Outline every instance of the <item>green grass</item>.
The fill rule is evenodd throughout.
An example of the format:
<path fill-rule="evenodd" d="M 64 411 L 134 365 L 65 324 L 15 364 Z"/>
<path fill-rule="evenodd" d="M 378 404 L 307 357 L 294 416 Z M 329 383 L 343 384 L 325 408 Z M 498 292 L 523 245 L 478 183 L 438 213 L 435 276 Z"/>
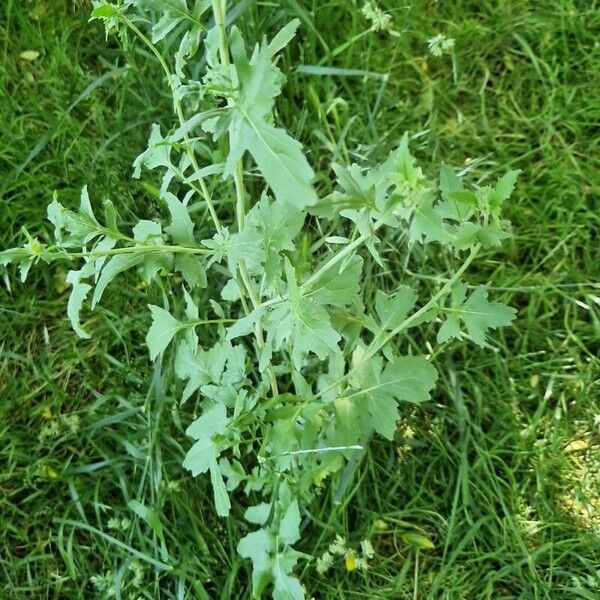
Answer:
<path fill-rule="evenodd" d="M 322 4 L 285 0 L 276 9 L 252 4 L 243 18 L 249 37 L 256 38 L 299 13 L 303 32 L 283 58 L 287 69 L 299 64 L 366 71 L 367 75 L 299 73 L 290 77 L 278 107 L 281 118 L 305 143 L 310 161 L 325 174 L 331 161 L 378 160 L 409 130 L 413 149 L 430 175 L 442 161 L 467 170 L 469 180 L 480 184 L 514 167 L 523 171 L 509 211 L 515 235 L 502 251 L 487 254 L 468 278 L 473 284 L 492 280 L 497 295 L 520 310 L 515 327 L 496 334 L 487 350 L 449 345 L 434 358 L 441 376 L 434 401 L 405 414 L 406 427 L 395 444 L 376 442 L 342 505 L 333 507 L 329 490 L 310 508 L 301 549 L 318 557 L 339 533 L 355 546 L 368 537 L 377 551 L 368 571 L 348 573 L 341 562 L 322 578 L 311 561 L 303 570 L 303 581 L 314 598 L 494 598 L 597 598 L 600 594 L 600 425 L 600 218 L 599 214 L 600 12 L 594 2 L 387 2 L 399 37 L 369 31 L 357 2 L 337 0 Z M 150 367 L 139 322 L 154 291 L 132 286 L 109 287 L 102 309 L 86 315 L 94 340 L 78 340 L 68 326 L 62 268 L 34 271 L 25 285 L 11 277 L 11 291 L 0 287 L 0 598 L 106 598 L 100 579 L 122 583 L 122 598 L 248 598 L 248 566 L 235 555 L 235 542 L 245 532 L 240 505 L 226 522 L 216 517 L 205 480 L 191 480 L 180 465 L 189 442 L 184 433 L 194 407 L 179 408 L 168 375 Z M 131 161 L 143 150 L 151 122 L 170 123 L 170 107 L 154 60 L 139 48 L 123 51 L 94 24 L 87 24 L 88 2 L 5 1 L 0 9 L 0 82 L 0 214 L 2 247 L 21 242 L 21 226 L 46 239 L 45 208 L 55 189 L 64 203 L 73 205 L 86 182 L 96 203 L 109 195 L 123 213 L 148 218 L 157 210 L 143 185 L 131 179 Z M 447 266 L 446 256 L 410 254 L 389 238 L 384 249 L 393 268 L 382 283 L 391 288 L 408 278 L 405 263 L 426 290 Z M 159 514 L 174 571 L 166 571 L 155 531 L 126 506 L 131 498 L 146 503 Z M 439 32 L 456 39 L 453 53 L 436 58 L 427 53 L 427 40 Z M 418 530 L 436 546 L 416 552 L 402 536 Z M 31 63 L 18 57 L 26 49 L 41 52 Z M 332 184 L 324 177 L 318 184 L 323 192 Z M 594 502 L 595 514 L 582 510 Z"/>

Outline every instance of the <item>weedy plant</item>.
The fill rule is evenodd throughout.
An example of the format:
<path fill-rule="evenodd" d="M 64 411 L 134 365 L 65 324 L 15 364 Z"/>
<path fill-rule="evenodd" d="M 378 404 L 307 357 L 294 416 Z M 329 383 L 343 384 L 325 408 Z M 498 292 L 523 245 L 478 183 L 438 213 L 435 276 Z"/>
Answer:
<path fill-rule="evenodd" d="M 308 557 L 293 548 L 300 538 L 302 508 L 320 494 L 327 481 L 336 486 L 336 498 L 341 500 L 358 460 L 374 433 L 392 440 L 400 416 L 398 404 L 426 402 L 436 382 L 436 368 L 409 340 L 407 331 L 429 322 L 439 324 L 437 343 L 463 338 L 484 346 L 488 330 L 511 323 L 515 310 L 489 301 L 486 287 L 469 288 L 462 277 L 481 249 L 497 247 L 508 234 L 509 223 L 502 218 L 502 206 L 513 190 L 518 172 L 510 171 L 494 186 L 466 189 L 458 175 L 444 165 L 437 184 L 427 179 L 410 154 L 407 134 L 384 162 L 375 166 L 333 165 L 338 189 L 322 198 L 312 183 L 316 178 L 299 142 L 274 122 L 274 104 L 286 77 L 276 65 L 278 53 L 290 42 L 300 22 L 293 20 L 269 41 L 263 39 L 249 51 L 235 22 L 244 3 L 227 8 L 225 0 L 126 0 L 118 4 L 96 2 L 91 18 L 103 20 L 107 30 L 124 38 L 132 34 L 157 57 L 172 93 L 176 124 L 166 133 L 153 124 L 147 150 L 135 160 L 133 177 L 140 177 L 143 169 L 163 171 L 160 198 L 170 217 L 163 222 L 140 219 L 131 232 L 124 232 L 114 205 L 106 199 L 103 219 L 98 219 L 85 188 L 77 211 L 64 207 L 55 196 L 48 209 L 56 243 L 46 245 L 28 236 L 25 246 L 0 253 L 0 264 L 17 263 L 23 282 L 34 262 L 68 261 L 79 266 L 66 275 L 72 288 L 66 312 L 78 336 L 90 337 L 79 316 L 91 292 L 91 309 L 99 303 L 107 286 L 121 273 L 136 268 L 146 282 L 162 283 L 164 306 L 150 305 L 151 323 L 146 338 L 151 360 L 172 360 L 176 374 L 185 384 L 181 401 L 196 400 L 199 416 L 186 431 L 193 441 L 183 464 L 193 475 L 210 474 L 217 514 L 228 516 L 232 500 L 243 502 L 244 495 L 262 501 L 246 508 L 245 517 L 253 530 L 237 543 L 238 554 L 253 561 L 253 592 L 258 598 L 270 587 L 275 598 L 304 598 L 301 582 L 292 575 L 298 561 Z M 455 258 L 456 267 L 430 298 L 419 298 L 411 284 L 364 299 L 364 269 L 387 269 L 380 251 L 382 238 L 395 244 L 440 244 Z M 176 50 L 170 65 L 160 46 Z M 220 289 L 220 297 L 208 297 L 207 289 Z"/>

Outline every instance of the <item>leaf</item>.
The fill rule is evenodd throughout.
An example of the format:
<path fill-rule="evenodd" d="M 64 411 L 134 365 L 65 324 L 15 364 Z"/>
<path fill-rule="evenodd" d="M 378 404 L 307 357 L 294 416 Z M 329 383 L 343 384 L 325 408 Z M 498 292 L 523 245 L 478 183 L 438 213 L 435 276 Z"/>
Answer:
<path fill-rule="evenodd" d="M 444 242 L 448 242 L 452 241 L 452 236 L 444 225 L 442 215 L 437 206 L 433 205 L 435 198 L 433 194 L 425 193 L 414 210 L 414 215 L 412 219 L 409 232 L 411 241 L 415 242 L 424 243 L 435 241 Z"/>
<path fill-rule="evenodd" d="M 331 325 L 330 317 L 324 308 L 312 300 L 308 299 L 301 299 L 296 306 L 292 306 L 287 301 L 283 306 L 275 308 L 268 316 L 267 327 L 275 349 L 280 349 L 286 340 L 292 343 L 292 360 L 296 368 L 300 369 L 303 365 L 304 357 L 312 352 L 323 361 L 329 353 L 338 349 L 337 345 L 341 338 L 339 334 Z"/>
<path fill-rule="evenodd" d="M 510 325 L 516 314 L 516 309 L 501 304 L 488 302 L 488 288 L 480 286 L 465 300 L 467 288 L 466 284 L 460 283 L 453 288 L 451 295 L 451 304 L 444 309 L 447 315 L 446 320 L 438 332 L 437 339 L 438 343 L 443 343 L 452 338 L 462 339 L 460 322 L 463 322 L 470 337 L 477 345 L 484 346 L 486 342 L 486 336 L 488 329 L 494 329 L 498 327 Z"/>
<path fill-rule="evenodd" d="M 227 480 L 227 486 L 226 484 L 227 491 L 233 491 L 237 489 L 244 479 L 246 479 L 246 474 L 243 467 L 239 461 L 235 460 L 231 462 L 226 458 L 222 457 L 219 461 L 219 466 L 221 473 Z M 234 412 L 234 418 L 237 416 Z"/>
<path fill-rule="evenodd" d="M 437 377 L 437 372 L 434 366 L 421 356 L 407 356 L 405 357 L 396 357 L 385 366 L 381 379 L 381 391 L 391 395 L 397 400 L 404 400 L 410 402 L 421 402 L 430 399 L 430 391 L 434 388 Z"/>
<path fill-rule="evenodd" d="M 513 191 L 518 177 L 521 171 L 519 170 L 511 170 L 504 175 L 498 182 L 493 192 L 491 201 L 492 209 L 498 211 L 502 203 L 509 198 Z"/>
<path fill-rule="evenodd" d="M 312 299 L 303 297 L 297 284 L 295 270 L 287 258 L 285 263 L 288 286 L 288 300 L 277 306 L 269 313 L 266 322 L 266 327 L 269 333 L 267 341 L 273 344 L 275 349 L 280 349 L 285 341 L 291 342 L 292 348 L 292 360 L 297 370 L 302 367 L 305 356 L 312 352 L 323 361 L 330 353 L 339 350 L 337 345 L 341 338 L 340 334 L 332 327 L 329 315 L 325 309 Z"/>
<path fill-rule="evenodd" d="M 452 200 L 452 192 L 457 192 L 463 190 L 463 185 L 461 180 L 451 168 L 445 164 L 442 164 L 440 171 L 440 189 L 443 200 Z"/>
<path fill-rule="evenodd" d="M 404 192 L 406 189 L 411 190 L 415 190 L 419 188 L 424 179 L 423 173 L 421 168 L 416 166 L 416 160 L 409 151 L 409 137 L 406 131 L 402 137 L 398 147 L 380 167 L 374 170 L 374 176 L 375 180 L 393 183 L 399 191 Z"/>
<path fill-rule="evenodd" d="M 18 264 L 24 261 L 29 261 L 32 257 L 31 253 L 28 249 L 24 247 L 25 248 L 13 248 L 0 251 L 0 266 L 5 266 L 9 264 L 14 263 Z"/>
<path fill-rule="evenodd" d="M 239 96 L 235 102 L 234 114 L 230 126 L 230 151 L 223 174 L 231 175 L 245 152 L 251 153 L 261 173 L 279 201 L 302 208 L 316 203 L 317 196 L 311 183 L 314 173 L 303 153 L 301 144 L 284 131 L 268 123 L 267 119 L 272 109 L 274 98 L 279 95 L 284 78 L 279 69 L 272 64 L 273 56 L 290 37 L 296 25 L 290 23 L 269 45 L 263 42 L 254 53 L 249 61 L 245 52 L 243 39 L 237 27 L 231 28 L 231 51 L 239 83 Z"/>
<path fill-rule="evenodd" d="M 291 545 L 300 539 L 300 532 L 299 530 L 301 519 L 297 500 L 293 500 L 288 506 L 279 524 L 279 540 L 285 545 Z"/>
<path fill-rule="evenodd" d="M 114 18 L 119 16 L 120 12 L 117 6 L 111 4 L 105 0 L 101 0 L 99 4 L 92 9 L 91 18 L 104 19 Z"/>
<path fill-rule="evenodd" d="M 203 245 L 212 250 L 213 254 L 209 267 L 212 262 L 219 262 L 225 258 L 227 259 L 227 266 L 232 275 L 235 274 L 238 265 L 243 259 L 250 271 L 255 272 L 260 270 L 260 266 L 264 259 L 264 253 L 261 242 L 261 236 L 254 228 L 246 227 L 239 233 L 230 234 L 227 228 L 223 227 L 219 232 L 215 233 L 213 237 L 202 241 Z"/>
<path fill-rule="evenodd" d="M 83 187 L 81 194 L 80 208 L 77 212 L 66 209 L 62 204 L 55 199 L 48 205 L 47 212 L 47 218 L 55 227 L 54 235 L 57 241 L 65 246 L 84 245 L 96 237 L 102 235 L 107 235 L 108 232 L 99 224 L 94 215 L 89 200 L 87 187 Z M 69 237 L 63 241 L 63 229 L 69 233 Z"/>
<path fill-rule="evenodd" d="M 227 331 L 227 340 L 231 340 L 244 335 L 247 335 L 252 332 L 253 326 L 265 311 L 261 308 L 252 311 L 248 315 L 237 320 L 236 323 L 229 327 Z"/>
<path fill-rule="evenodd" d="M 279 52 L 288 45 L 295 35 L 300 23 L 300 19 L 294 18 L 276 34 L 268 45 L 268 50 L 270 55 L 273 56 Z"/>
<path fill-rule="evenodd" d="M 167 205 L 171 218 L 171 224 L 164 229 L 176 244 L 193 247 L 197 245 L 194 238 L 194 224 L 190 217 L 187 205 L 180 201 L 176 196 L 169 192 L 167 192 L 162 196 Z"/>
<path fill-rule="evenodd" d="M 333 403 L 336 415 L 335 426 L 335 444 L 342 446 L 351 446 L 355 444 L 359 441 L 362 430 L 361 424 L 365 423 L 364 416 L 369 416 L 363 413 L 363 409 L 367 406 L 360 404 L 360 398 L 351 398 L 343 397 L 341 398 L 336 398 Z M 376 430 L 377 428 L 373 425 Z"/>
<path fill-rule="evenodd" d="M 152 317 L 152 324 L 146 336 L 146 343 L 150 352 L 150 358 L 153 361 L 168 347 L 176 333 L 187 325 L 172 316 L 168 311 L 155 305 L 148 305 L 150 309 Z"/>
<path fill-rule="evenodd" d="M 500 178 L 494 189 L 494 198 L 496 202 L 500 203 L 509 198 L 515 188 L 519 175 L 521 172 L 519 169 L 514 171 L 510 171 Z"/>
<path fill-rule="evenodd" d="M 267 529 L 261 529 L 249 533 L 240 540 L 237 546 L 238 554 L 243 558 L 252 560 L 253 569 L 252 578 L 254 594 L 259 595 L 266 584 L 265 578 L 270 574 L 271 560 L 271 553 L 275 551 L 276 547 L 275 541 L 271 532 Z"/>
<path fill-rule="evenodd" d="M 184 460 L 183 466 L 191 471 L 193 476 L 207 472 L 216 460 L 220 451 L 215 445 L 213 441 L 214 436 L 225 433 L 229 424 L 231 419 L 227 417 L 227 410 L 224 404 L 212 403 L 210 407 L 204 411 L 202 415 L 191 424 L 186 430 L 186 434 L 195 439 L 198 440 L 188 452 Z"/>
<path fill-rule="evenodd" d="M 148 148 L 140 155 L 136 158 L 133 164 L 134 168 L 133 177 L 137 179 L 141 174 L 141 167 L 144 166 L 149 169 L 153 169 L 161 166 L 169 168 L 171 165 L 170 155 L 171 147 L 169 141 L 162 137 L 159 124 L 152 124 L 151 133 L 148 143 Z"/>
<path fill-rule="evenodd" d="M 247 508 L 244 514 L 244 517 L 248 522 L 259 525 L 263 525 L 267 520 L 271 512 L 272 504 L 270 503 L 260 503 L 260 504 L 253 506 Z"/>
<path fill-rule="evenodd" d="M 364 348 L 359 346 L 353 353 L 350 383 L 358 391 L 347 399 L 352 404 L 346 404 L 346 409 L 358 413 L 350 418 L 353 423 L 344 424 L 346 428 L 353 426 L 356 432 L 359 423 L 367 423 L 388 440 L 393 438 L 399 416 L 397 405 L 397 401 L 419 402 L 429 399 L 437 377 L 436 369 L 422 357 L 395 357 L 382 369 L 382 360 L 380 356 L 366 357 Z"/>
<path fill-rule="evenodd" d="M 460 223 L 464 223 L 472 214 L 474 210 L 478 208 L 478 201 L 476 195 L 469 190 L 465 190 L 461 180 L 452 169 L 443 164 L 440 173 L 440 187 L 443 201 L 437 204 L 437 212 L 444 218 L 451 219 Z M 474 224 L 468 224 L 474 226 Z"/>
<path fill-rule="evenodd" d="M 392 330 L 401 325 L 417 301 L 417 297 L 413 289 L 407 286 L 400 286 L 394 294 L 389 296 L 381 290 L 377 290 L 375 300 L 375 309 L 380 321 L 380 327 L 384 330 Z"/>
<path fill-rule="evenodd" d="M 144 258 L 148 257 L 150 253 L 146 251 L 144 252 L 134 252 L 112 256 L 102 270 L 94 291 L 91 305 L 92 310 L 100 300 L 107 285 L 119 274 L 143 262 Z"/>
<path fill-rule="evenodd" d="M 162 228 L 160 224 L 154 221 L 141 219 L 133 228 L 134 240 L 150 244 L 155 243 L 162 243 Z"/>
<path fill-rule="evenodd" d="M 301 209 L 317 203 L 317 196 L 311 183 L 314 173 L 302 151 L 302 145 L 294 139 L 284 130 L 273 126 L 260 119 L 253 118 L 253 114 L 249 114 L 236 132 L 231 144 L 237 152 L 248 150 L 252 155 L 261 173 L 279 201 Z"/>
<path fill-rule="evenodd" d="M 155 44 L 163 39 L 176 27 L 181 23 L 187 20 L 192 24 L 197 27 L 198 19 L 207 9 L 211 4 L 210 0 L 203 0 L 194 2 L 193 15 L 188 9 L 186 0 L 142 0 L 142 5 L 145 10 L 149 9 L 159 11 L 160 19 L 153 26 L 151 31 L 152 35 L 152 43 Z"/>
<path fill-rule="evenodd" d="M 223 349 L 223 345 L 218 343 L 207 352 L 196 344 L 192 344 L 189 340 L 185 339 L 179 344 L 174 363 L 176 373 L 179 378 L 188 381 L 182 396 L 182 403 L 186 401 L 192 394 L 202 386 L 211 383 L 218 383 L 227 361 L 227 354 Z"/>
<path fill-rule="evenodd" d="M 331 166 L 336 174 L 337 182 L 342 191 L 336 190 L 313 207 L 309 209 L 311 213 L 321 217 L 330 218 L 337 212 L 345 210 L 342 214 L 348 218 L 352 211 L 358 211 L 363 208 L 375 209 L 378 191 L 373 178 L 369 173 L 365 174 L 357 163 L 347 167 L 335 163 Z M 390 186 L 386 181 L 384 185 L 384 191 Z"/>
<path fill-rule="evenodd" d="M 395 399 L 387 394 L 381 392 L 381 373 L 383 366 L 383 359 L 378 355 L 365 360 L 365 348 L 358 345 L 352 356 L 352 366 L 350 382 L 353 388 L 357 388 L 357 394 L 352 394 L 347 400 L 352 406 L 352 410 L 356 412 L 351 423 L 346 424 L 345 427 L 350 427 L 354 437 L 348 436 L 348 445 L 357 443 L 363 435 L 362 430 L 370 427 L 386 438 L 392 439 L 396 429 L 396 424 L 399 418 L 398 408 Z"/>
<path fill-rule="evenodd" d="M 281 274 L 281 260 L 280 253 L 284 251 L 295 251 L 295 245 L 293 241 L 301 230 L 304 220 L 304 213 L 288 205 L 270 201 L 264 193 L 260 200 L 249 212 L 246 219 L 246 226 L 255 230 L 261 238 L 264 253 L 262 260 L 267 284 L 271 284 Z"/>
<path fill-rule="evenodd" d="M 363 261 L 359 255 L 353 255 L 350 260 L 344 262 L 340 267 L 329 269 L 311 285 L 309 289 L 304 295 L 305 298 L 311 298 L 319 304 L 343 307 L 354 304 L 358 301 L 358 293 L 360 290 L 360 276 L 362 271 Z"/>
<path fill-rule="evenodd" d="M 274 587 L 273 592 L 273 600 L 304 600 L 305 596 L 303 588 L 298 579 L 290 575 L 286 570 L 291 567 L 283 566 L 285 564 L 282 555 L 277 555 L 274 561 L 273 568 Z"/>
<path fill-rule="evenodd" d="M 87 339 L 91 337 L 80 325 L 80 312 L 83 304 L 92 286 L 80 280 L 84 277 L 89 277 L 93 271 L 93 263 L 89 262 L 80 271 L 69 271 L 65 280 L 72 285 L 72 289 L 69 298 L 67 306 L 67 313 L 73 329 L 80 338 Z"/>
<path fill-rule="evenodd" d="M 227 517 L 230 512 L 231 504 L 224 481 L 223 476 L 220 471 L 216 458 L 214 457 L 210 466 L 210 474 L 216 511 L 219 516 L 223 517 Z"/>
<path fill-rule="evenodd" d="M 216 510 L 219 516 L 229 516 L 230 502 L 221 471 L 217 460 L 221 451 L 226 447 L 227 443 L 220 444 L 215 442 L 214 437 L 225 433 L 231 420 L 227 415 L 227 410 L 224 404 L 213 403 L 210 407 L 205 410 L 202 415 L 187 428 L 186 434 L 198 440 L 187 453 L 184 461 L 183 466 L 191 471 L 194 476 L 210 470 L 210 474 Z"/>
<path fill-rule="evenodd" d="M 205 288 L 207 285 L 206 269 L 198 256 L 191 254 L 176 254 L 174 261 L 174 268 L 181 273 L 188 286 Z"/>

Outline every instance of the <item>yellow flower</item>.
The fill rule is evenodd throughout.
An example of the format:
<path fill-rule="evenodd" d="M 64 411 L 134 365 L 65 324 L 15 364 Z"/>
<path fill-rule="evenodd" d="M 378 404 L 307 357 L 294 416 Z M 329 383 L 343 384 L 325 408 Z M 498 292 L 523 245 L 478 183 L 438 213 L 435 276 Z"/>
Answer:
<path fill-rule="evenodd" d="M 349 552 L 345 557 L 345 567 L 348 572 L 351 572 L 355 570 L 357 566 L 356 557 L 356 556 L 353 552 Z"/>

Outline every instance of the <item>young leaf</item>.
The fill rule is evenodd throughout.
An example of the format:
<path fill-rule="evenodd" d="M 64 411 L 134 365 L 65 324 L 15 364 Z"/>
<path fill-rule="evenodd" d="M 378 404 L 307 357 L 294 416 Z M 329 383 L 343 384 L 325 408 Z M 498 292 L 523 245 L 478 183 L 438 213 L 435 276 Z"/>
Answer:
<path fill-rule="evenodd" d="M 172 316 L 168 311 L 160 307 L 153 305 L 148 305 L 150 309 L 152 317 L 152 324 L 146 336 L 146 343 L 150 352 L 150 358 L 153 361 L 168 347 L 176 333 L 187 325 Z"/>
<path fill-rule="evenodd" d="M 314 172 L 308 163 L 303 153 L 301 144 L 290 136 L 285 130 L 275 127 L 249 113 L 245 117 L 234 130 L 234 135 L 232 139 L 232 154 L 230 158 L 240 156 L 246 149 L 251 153 L 261 173 L 279 201 L 301 209 L 317 202 L 317 197 L 311 182 L 314 176 Z M 232 166 L 228 160 L 225 172 L 232 173 Z"/>
<path fill-rule="evenodd" d="M 288 135 L 284 130 L 275 127 L 266 121 L 272 109 L 274 98 L 280 93 L 283 77 L 280 71 L 272 63 L 273 55 L 290 36 L 296 24 L 287 27 L 270 45 L 262 43 L 249 61 L 245 52 L 243 39 L 238 29 L 234 26 L 231 31 L 231 49 L 240 89 L 230 127 L 230 153 L 227 160 L 224 175 L 231 175 L 245 151 L 250 151 L 261 173 L 279 201 L 302 208 L 316 203 L 317 196 L 311 183 L 314 173 L 302 151 L 301 144 Z"/>
<path fill-rule="evenodd" d="M 394 294 L 389 296 L 381 290 L 377 290 L 375 300 L 375 309 L 380 321 L 380 327 L 384 330 L 392 330 L 399 326 L 406 318 L 408 314 L 415 304 L 417 299 L 415 292 L 407 286 L 400 286 Z"/>
<path fill-rule="evenodd" d="M 403 400 L 414 403 L 422 402 L 428 400 L 437 379 L 437 372 L 434 366 L 423 357 L 419 356 L 406 356 L 395 358 L 386 365 L 381 376 L 381 391 L 392 396 L 396 400 Z"/>
<path fill-rule="evenodd" d="M 484 287 L 479 287 L 465 300 L 467 288 L 466 284 L 461 283 L 456 285 L 451 294 L 451 305 L 444 310 L 447 314 L 446 320 L 438 332 L 437 339 L 438 343 L 443 343 L 452 338 L 462 339 L 460 322 L 463 322 L 470 337 L 477 345 L 484 346 L 486 342 L 486 336 L 488 329 L 494 329 L 498 327 L 510 325 L 516 314 L 516 309 L 497 303 L 489 303 L 488 298 L 488 290 Z"/>
<path fill-rule="evenodd" d="M 495 187 L 490 201 L 492 212 L 499 212 L 502 203 L 509 198 L 513 191 L 518 177 L 521 171 L 519 170 L 513 170 L 508 172 L 502 177 L 500 179 Z"/>
<path fill-rule="evenodd" d="M 362 271 L 363 259 L 357 255 L 353 255 L 350 260 L 343 263 L 341 267 L 333 268 L 327 271 L 312 284 L 309 289 L 304 295 L 305 298 L 312 298 L 317 304 L 344 307 L 358 302 L 358 293 L 360 290 L 360 276 Z"/>
<path fill-rule="evenodd" d="M 143 262 L 150 254 L 149 252 L 132 252 L 113 256 L 107 263 L 102 270 L 94 291 L 91 305 L 92 310 L 100 300 L 107 285 L 119 274 Z"/>
<path fill-rule="evenodd" d="M 91 276 L 93 273 L 93 263 L 89 261 L 81 270 L 77 271 L 72 270 L 67 273 L 66 281 L 72 285 L 72 289 L 69 298 L 67 306 L 67 313 L 73 329 L 80 338 L 87 339 L 91 337 L 80 325 L 80 312 L 83 304 L 92 286 L 81 281 L 82 278 Z"/>
<path fill-rule="evenodd" d="M 229 424 L 231 419 L 227 417 L 227 410 L 224 404 L 211 403 L 212 406 L 204 410 L 202 416 L 195 420 L 186 430 L 186 434 L 195 439 L 198 440 L 187 453 L 184 462 L 184 467 L 190 470 L 194 476 L 208 471 L 213 463 L 218 457 L 220 451 L 213 441 L 214 436 L 225 433 Z"/>
<path fill-rule="evenodd" d="M 434 203 L 435 197 L 429 193 L 425 193 L 415 207 L 414 212 L 409 231 L 411 241 L 422 243 L 426 243 L 434 241 L 445 242 L 452 242 L 452 236 L 443 222 L 442 215 L 438 208 Z"/>
<path fill-rule="evenodd" d="M 276 549 L 276 545 L 274 537 L 270 530 L 264 528 L 249 533 L 238 542 L 237 549 L 238 554 L 243 558 L 250 559 L 253 566 L 252 579 L 254 595 L 259 596 L 262 590 L 268 582 L 268 578 L 270 577 L 271 555 Z"/>

